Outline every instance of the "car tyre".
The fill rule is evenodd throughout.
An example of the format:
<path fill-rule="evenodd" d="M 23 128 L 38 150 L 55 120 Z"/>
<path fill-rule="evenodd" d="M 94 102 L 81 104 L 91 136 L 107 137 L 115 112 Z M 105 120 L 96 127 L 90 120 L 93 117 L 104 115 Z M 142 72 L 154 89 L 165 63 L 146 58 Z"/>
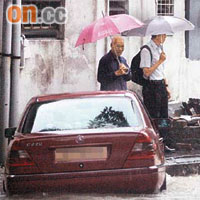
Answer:
<path fill-rule="evenodd" d="M 160 191 L 166 190 L 167 188 L 167 186 L 166 175 L 163 183 L 160 189 Z"/>
<path fill-rule="evenodd" d="M 3 191 L 6 193 L 5 183 L 3 179 Z"/>
<path fill-rule="evenodd" d="M 3 191 L 5 192 L 6 196 L 12 196 L 14 194 L 11 192 L 6 190 L 5 182 L 3 180 Z"/>

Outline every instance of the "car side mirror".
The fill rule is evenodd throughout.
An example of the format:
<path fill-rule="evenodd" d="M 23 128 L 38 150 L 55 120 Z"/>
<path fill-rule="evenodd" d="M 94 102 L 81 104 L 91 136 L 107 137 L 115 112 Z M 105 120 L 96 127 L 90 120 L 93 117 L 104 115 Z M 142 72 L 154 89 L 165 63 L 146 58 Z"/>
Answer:
<path fill-rule="evenodd" d="M 16 127 L 12 127 L 10 128 L 6 128 L 5 131 L 5 137 L 9 139 L 13 139 L 14 133 L 15 135 Z"/>
<path fill-rule="evenodd" d="M 153 120 L 154 124 L 158 130 L 164 129 L 168 129 L 172 127 L 172 124 L 170 119 L 166 118 L 154 118 Z"/>

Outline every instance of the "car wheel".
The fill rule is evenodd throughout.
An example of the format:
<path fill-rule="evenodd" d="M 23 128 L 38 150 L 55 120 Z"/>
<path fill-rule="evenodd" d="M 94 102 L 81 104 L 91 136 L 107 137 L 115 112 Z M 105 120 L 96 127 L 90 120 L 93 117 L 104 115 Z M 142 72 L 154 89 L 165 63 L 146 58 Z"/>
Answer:
<path fill-rule="evenodd" d="M 166 190 L 167 188 L 167 186 L 166 175 L 163 183 L 160 189 L 160 191 Z"/>
<path fill-rule="evenodd" d="M 6 194 L 5 182 L 3 180 L 3 190 Z"/>
<path fill-rule="evenodd" d="M 5 186 L 5 182 L 3 180 L 3 191 L 5 192 L 6 196 L 12 196 L 13 193 L 9 191 L 7 191 Z"/>

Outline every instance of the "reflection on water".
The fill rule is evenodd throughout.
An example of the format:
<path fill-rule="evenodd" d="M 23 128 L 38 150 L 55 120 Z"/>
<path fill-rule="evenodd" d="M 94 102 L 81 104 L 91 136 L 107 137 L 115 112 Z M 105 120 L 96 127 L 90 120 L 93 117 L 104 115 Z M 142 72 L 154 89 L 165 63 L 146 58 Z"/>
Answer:
<path fill-rule="evenodd" d="M 91 129 L 96 128 L 107 127 L 130 127 L 130 126 L 126 118 L 125 117 L 123 112 L 114 110 L 112 107 L 113 106 L 108 107 L 106 106 L 101 113 L 97 116 L 96 116 L 94 120 L 90 120 L 89 127 Z"/>
<path fill-rule="evenodd" d="M 195 200 L 200 199 L 200 176 L 196 175 L 185 177 L 172 177 L 168 175 L 167 178 L 167 190 L 162 192 L 158 194 L 134 195 L 135 194 L 71 194 L 73 193 L 68 194 L 63 192 L 64 193 L 49 193 L 35 194 L 35 193 L 24 195 L 15 195 L 11 197 L 7 197 L 3 194 L 1 192 L 0 196 L 0 200 L 31 200 L 35 199 L 60 200 L 111 200 L 124 200 L 122 199 L 129 200 L 163 200 Z"/>

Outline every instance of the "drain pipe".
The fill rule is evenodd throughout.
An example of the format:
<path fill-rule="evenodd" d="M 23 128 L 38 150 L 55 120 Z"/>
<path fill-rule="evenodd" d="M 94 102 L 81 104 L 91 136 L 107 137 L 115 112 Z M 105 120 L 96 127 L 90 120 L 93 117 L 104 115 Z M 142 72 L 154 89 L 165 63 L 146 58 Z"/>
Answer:
<path fill-rule="evenodd" d="M 157 16 L 158 12 L 157 14 L 158 10 L 158 0 L 155 0 L 155 16 Z"/>
<path fill-rule="evenodd" d="M 5 159 L 5 153 L 6 143 L 4 135 L 4 132 L 5 128 L 9 127 L 9 114 L 10 94 L 10 74 L 11 54 L 11 42 L 12 24 L 8 22 L 6 16 L 7 8 L 12 5 L 12 0 L 4 0 L 3 7 L 3 20 L 2 41 L 2 56 L 0 70 L 0 121 L 0 163 L 4 164 L 3 163 Z"/>
<path fill-rule="evenodd" d="M 21 42 L 20 43 L 21 35 L 21 23 L 13 23 L 12 28 L 12 44 L 11 71 L 11 82 L 10 101 L 10 112 L 9 127 L 16 127 L 18 122 L 19 112 L 19 80 L 20 68 Z M 13 0 L 13 4 L 15 4 L 21 11 L 21 0 Z"/>
<path fill-rule="evenodd" d="M 144 22 L 144 20 L 143 17 L 144 19 L 143 13 L 144 5 L 143 0 L 141 0 L 140 4 L 141 2 L 141 21 Z M 144 44 L 144 39 L 142 36 L 140 40 L 141 45 L 139 46 L 143 46 Z"/>

